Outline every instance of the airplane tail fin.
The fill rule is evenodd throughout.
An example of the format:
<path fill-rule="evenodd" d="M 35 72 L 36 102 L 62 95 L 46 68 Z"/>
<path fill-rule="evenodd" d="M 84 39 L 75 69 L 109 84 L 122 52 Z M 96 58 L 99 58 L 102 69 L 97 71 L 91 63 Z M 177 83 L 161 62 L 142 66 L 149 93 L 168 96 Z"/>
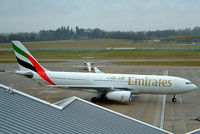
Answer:
<path fill-rule="evenodd" d="M 17 59 L 20 70 L 20 71 L 27 72 L 34 72 L 36 73 L 42 78 L 49 83 L 53 84 L 54 85 L 55 85 L 50 79 L 46 73 L 47 70 L 48 72 L 48 70 L 41 66 L 39 63 L 31 54 L 24 46 L 20 41 L 12 41 L 12 45 Z"/>
<path fill-rule="evenodd" d="M 32 71 L 37 72 L 43 70 L 47 70 L 39 64 L 39 63 L 31 54 L 24 46 L 20 41 L 12 41 L 12 45 L 17 59 L 19 67 L 21 71 Z"/>

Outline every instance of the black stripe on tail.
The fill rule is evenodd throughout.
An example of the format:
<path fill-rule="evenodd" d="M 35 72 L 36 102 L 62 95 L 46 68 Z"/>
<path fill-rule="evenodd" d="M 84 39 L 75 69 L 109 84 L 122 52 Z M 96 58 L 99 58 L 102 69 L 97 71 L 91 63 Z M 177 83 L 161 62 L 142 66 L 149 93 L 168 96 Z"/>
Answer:
<path fill-rule="evenodd" d="M 30 64 L 26 62 L 25 62 L 17 57 L 16 57 L 19 64 L 24 67 L 29 69 L 35 72 L 37 72 L 36 68 Z"/>

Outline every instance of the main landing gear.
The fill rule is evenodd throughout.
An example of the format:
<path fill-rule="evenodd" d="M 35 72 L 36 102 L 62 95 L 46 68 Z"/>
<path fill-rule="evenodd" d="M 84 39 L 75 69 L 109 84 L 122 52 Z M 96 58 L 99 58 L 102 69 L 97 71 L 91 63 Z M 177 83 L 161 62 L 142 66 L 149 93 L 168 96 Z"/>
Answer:
<path fill-rule="evenodd" d="M 91 98 L 91 101 L 94 102 L 103 102 L 107 100 L 108 99 L 104 96 L 107 96 L 104 94 L 102 94 L 96 97 Z"/>
<path fill-rule="evenodd" d="M 177 95 L 174 95 L 172 99 L 172 102 L 176 102 L 176 99 Z"/>
<path fill-rule="evenodd" d="M 98 98 L 96 97 L 94 97 L 92 98 L 91 99 L 92 102 L 97 102 L 98 100 Z"/>

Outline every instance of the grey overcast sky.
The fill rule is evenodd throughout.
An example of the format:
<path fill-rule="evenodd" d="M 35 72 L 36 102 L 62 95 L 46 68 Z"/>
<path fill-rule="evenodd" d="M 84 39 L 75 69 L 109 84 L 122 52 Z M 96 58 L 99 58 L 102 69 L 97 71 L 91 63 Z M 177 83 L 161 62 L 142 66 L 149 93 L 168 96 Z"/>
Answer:
<path fill-rule="evenodd" d="M 200 26 L 200 0 L 0 0 L 0 33 L 21 32 L 37 32 L 41 30 L 55 29 L 62 26 L 69 26 L 75 28 L 75 26 L 86 28 L 98 28 L 109 31 L 114 31 L 118 30 L 123 31 L 141 31 L 156 30 L 173 29 L 192 28 L 196 26 Z"/>

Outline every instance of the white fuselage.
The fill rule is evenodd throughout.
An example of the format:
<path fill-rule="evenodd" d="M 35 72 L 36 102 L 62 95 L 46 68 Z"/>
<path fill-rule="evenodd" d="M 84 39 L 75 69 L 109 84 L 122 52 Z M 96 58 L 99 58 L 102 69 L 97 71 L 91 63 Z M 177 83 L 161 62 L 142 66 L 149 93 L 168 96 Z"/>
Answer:
<path fill-rule="evenodd" d="M 69 72 L 58 72 L 46 71 L 46 72 L 50 79 L 54 82 L 56 86 L 63 85 L 60 87 L 66 87 L 66 88 L 71 86 L 78 87 L 88 87 L 88 89 L 100 89 L 102 86 L 102 90 L 106 88 L 108 89 L 121 90 L 125 90 L 133 92 L 131 93 L 146 94 L 180 94 L 192 91 L 192 90 L 197 88 L 196 85 L 192 84 L 189 80 L 177 77 L 169 76 L 147 75 L 137 75 L 121 74 L 99 73 L 91 73 Z M 47 82 L 38 75 L 35 72 L 33 79 L 42 82 L 46 84 L 50 84 Z"/>

